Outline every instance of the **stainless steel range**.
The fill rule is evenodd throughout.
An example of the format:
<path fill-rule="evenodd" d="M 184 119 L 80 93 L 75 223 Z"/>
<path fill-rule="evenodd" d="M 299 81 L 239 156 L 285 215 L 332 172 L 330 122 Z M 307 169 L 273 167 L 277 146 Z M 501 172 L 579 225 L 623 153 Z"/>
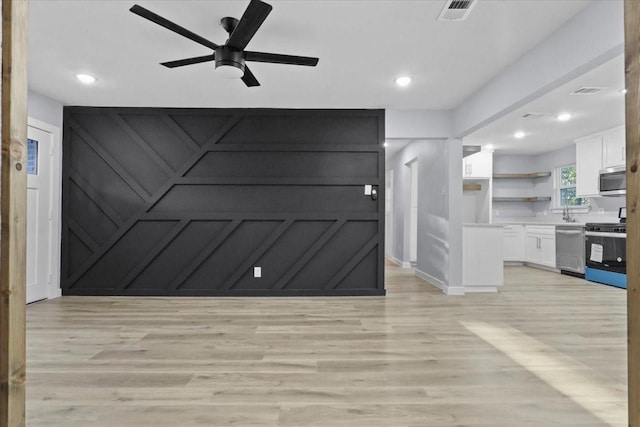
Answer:
<path fill-rule="evenodd" d="M 585 275 L 585 279 L 596 282 L 614 286 L 626 289 L 626 223 L 621 222 L 619 223 L 587 223 L 585 226 L 585 256 L 586 262 Z"/>

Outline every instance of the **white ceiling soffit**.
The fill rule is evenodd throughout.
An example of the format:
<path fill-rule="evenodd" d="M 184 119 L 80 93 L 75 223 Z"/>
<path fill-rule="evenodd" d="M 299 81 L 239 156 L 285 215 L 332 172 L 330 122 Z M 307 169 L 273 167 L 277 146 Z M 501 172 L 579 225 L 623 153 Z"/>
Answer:
<path fill-rule="evenodd" d="M 445 5 L 441 13 L 438 18 L 439 21 L 461 21 L 466 20 L 469 14 L 476 4 L 478 0 L 448 0 Z"/>
<path fill-rule="evenodd" d="M 524 106 L 515 110 L 464 138 L 464 144 L 494 145 L 497 154 L 538 154 L 573 144 L 575 139 L 624 124 L 625 116 L 625 96 L 622 90 L 625 84 L 624 75 L 624 54 L 612 60 L 539 98 Z M 599 90 L 588 95 L 574 95 L 575 90 L 584 88 L 598 88 Z M 571 120 L 563 122 L 556 120 L 559 113 L 571 113 Z M 516 131 L 524 132 L 526 137 L 519 139 L 513 137 Z M 528 114 L 543 116 L 533 119 Z"/>

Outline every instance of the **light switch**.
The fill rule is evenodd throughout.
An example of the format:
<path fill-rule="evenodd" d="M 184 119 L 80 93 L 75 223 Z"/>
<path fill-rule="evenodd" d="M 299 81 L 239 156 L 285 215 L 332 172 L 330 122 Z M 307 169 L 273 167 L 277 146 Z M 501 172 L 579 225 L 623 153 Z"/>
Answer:
<path fill-rule="evenodd" d="M 261 278 L 261 267 L 254 267 L 254 278 Z"/>
<path fill-rule="evenodd" d="M 371 195 L 372 191 L 372 185 L 365 185 L 364 188 L 364 195 Z"/>

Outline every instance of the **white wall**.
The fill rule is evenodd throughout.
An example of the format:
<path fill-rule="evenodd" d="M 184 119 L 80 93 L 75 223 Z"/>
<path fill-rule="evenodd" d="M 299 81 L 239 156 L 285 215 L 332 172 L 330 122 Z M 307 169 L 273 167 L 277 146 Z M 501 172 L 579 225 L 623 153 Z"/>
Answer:
<path fill-rule="evenodd" d="M 445 139 L 450 137 L 452 132 L 452 112 L 449 110 L 399 110 L 387 109 L 385 112 L 385 137 L 388 139 L 421 139 L 428 138 Z"/>
<path fill-rule="evenodd" d="M 443 288 L 450 286 L 460 286 L 462 279 L 461 267 L 462 255 L 462 144 L 460 140 L 441 140 L 421 140 L 411 143 L 387 162 L 387 170 L 394 170 L 394 198 L 393 215 L 396 221 L 393 227 L 394 237 L 394 246 L 390 251 L 393 258 L 402 263 L 408 263 L 410 258 L 410 169 L 407 165 L 416 159 L 418 166 L 418 209 L 416 274 Z"/>
<path fill-rule="evenodd" d="M 63 125 L 63 105 L 59 102 L 47 97 L 31 91 L 28 91 L 28 116 L 47 123 L 57 127 L 62 131 Z"/>

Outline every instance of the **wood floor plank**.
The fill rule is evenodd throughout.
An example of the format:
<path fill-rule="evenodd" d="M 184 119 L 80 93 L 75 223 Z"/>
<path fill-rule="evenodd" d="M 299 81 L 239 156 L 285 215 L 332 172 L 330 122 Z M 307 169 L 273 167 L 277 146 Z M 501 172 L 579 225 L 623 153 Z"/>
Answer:
<path fill-rule="evenodd" d="M 30 426 L 64 427 L 261 425 L 438 426 L 478 425 L 483 426 L 580 426 L 626 425 L 626 329 L 625 294 L 622 290 L 527 267 L 507 267 L 502 292 L 452 297 L 415 277 L 412 270 L 387 266 L 387 297 L 278 298 L 161 298 L 65 297 L 27 307 L 27 421 Z M 518 355 L 511 353 L 514 344 L 503 346 L 499 332 L 508 332 L 522 340 Z M 491 338 L 472 331 L 475 324 L 495 332 Z M 570 385 L 568 394 L 557 387 L 563 383 Z M 530 357 L 522 361 L 522 350 L 530 349 Z"/>

